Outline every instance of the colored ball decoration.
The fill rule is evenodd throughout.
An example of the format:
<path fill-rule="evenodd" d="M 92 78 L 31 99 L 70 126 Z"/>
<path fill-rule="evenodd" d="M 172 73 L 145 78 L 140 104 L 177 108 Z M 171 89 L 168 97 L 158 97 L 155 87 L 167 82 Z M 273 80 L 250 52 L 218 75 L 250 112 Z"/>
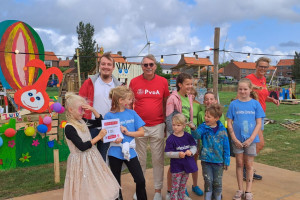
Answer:
<path fill-rule="evenodd" d="M 51 124 L 52 120 L 51 117 L 47 116 L 46 115 L 43 119 L 43 123 L 47 125 L 50 124 Z"/>
<path fill-rule="evenodd" d="M 38 125 L 37 128 L 38 132 L 42 133 L 46 133 L 48 131 L 48 127 L 46 125 L 42 124 Z"/>
<path fill-rule="evenodd" d="M 4 133 L 6 137 L 11 137 L 15 136 L 16 132 L 17 131 L 12 128 L 7 128 L 9 129 L 6 129 Z"/>
<path fill-rule="evenodd" d="M 59 114 L 64 113 L 65 109 L 63 106 L 62 106 L 60 111 L 58 112 Z"/>
<path fill-rule="evenodd" d="M 61 109 L 62 107 L 62 105 L 58 102 L 57 102 L 53 104 L 53 110 L 58 113 Z"/>
<path fill-rule="evenodd" d="M 35 133 L 35 129 L 32 127 L 27 127 L 25 130 L 25 135 L 28 136 L 33 136 Z"/>
<path fill-rule="evenodd" d="M 3 144 L 3 140 L 1 136 L 0 137 L 0 148 Z"/>

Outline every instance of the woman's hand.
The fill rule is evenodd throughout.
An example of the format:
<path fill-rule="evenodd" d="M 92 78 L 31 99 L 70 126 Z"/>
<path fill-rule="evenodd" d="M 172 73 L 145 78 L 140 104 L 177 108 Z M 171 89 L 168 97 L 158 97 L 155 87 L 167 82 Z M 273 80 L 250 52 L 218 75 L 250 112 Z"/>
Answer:
<path fill-rule="evenodd" d="M 273 97 L 272 101 L 275 105 L 279 106 L 280 105 L 280 101 L 274 98 Z"/>
<path fill-rule="evenodd" d="M 121 143 L 123 139 L 119 137 L 120 138 L 118 138 L 114 141 L 113 142 L 117 144 Z"/>

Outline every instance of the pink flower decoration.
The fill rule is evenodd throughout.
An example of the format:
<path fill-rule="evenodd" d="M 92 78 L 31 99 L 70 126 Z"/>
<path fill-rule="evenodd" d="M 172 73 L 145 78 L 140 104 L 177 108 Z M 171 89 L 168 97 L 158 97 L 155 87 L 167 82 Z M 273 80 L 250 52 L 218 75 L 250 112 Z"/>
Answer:
<path fill-rule="evenodd" d="M 12 141 L 8 141 L 8 146 L 12 148 L 15 146 L 15 141 L 13 139 Z"/>
<path fill-rule="evenodd" d="M 33 140 L 32 146 L 36 146 L 36 147 L 40 144 L 38 140 L 37 138 L 37 140 Z"/>

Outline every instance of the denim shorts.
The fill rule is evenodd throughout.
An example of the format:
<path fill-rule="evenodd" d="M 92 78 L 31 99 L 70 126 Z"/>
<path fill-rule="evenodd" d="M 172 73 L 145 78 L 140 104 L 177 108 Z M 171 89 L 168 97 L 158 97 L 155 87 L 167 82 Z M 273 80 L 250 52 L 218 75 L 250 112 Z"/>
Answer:
<path fill-rule="evenodd" d="M 237 148 L 233 141 L 232 142 L 233 153 L 238 154 L 243 153 L 249 156 L 257 156 L 256 149 L 256 143 L 251 143 L 251 145 L 249 147 Z"/>

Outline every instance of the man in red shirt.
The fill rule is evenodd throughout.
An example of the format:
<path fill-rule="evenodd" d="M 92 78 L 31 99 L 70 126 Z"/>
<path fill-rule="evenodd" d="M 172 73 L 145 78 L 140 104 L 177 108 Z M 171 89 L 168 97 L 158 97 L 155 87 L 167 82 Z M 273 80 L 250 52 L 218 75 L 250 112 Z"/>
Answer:
<path fill-rule="evenodd" d="M 169 96 L 168 83 L 166 79 L 155 74 L 156 67 L 156 58 L 150 54 L 143 58 L 142 65 L 143 74 L 131 80 L 129 87 L 131 88 L 135 96 L 134 109 L 137 113 L 144 121 L 147 124 L 144 126 L 145 132 L 145 136 L 143 137 L 136 138 L 136 148 L 144 174 L 146 170 L 147 150 L 147 144 L 149 140 L 151 150 L 154 182 L 155 193 L 154 200 L 162 200 L 161 190 L 163 186 L 164 164 L 164 151 L 165 109 L 167 97 Z"/>

